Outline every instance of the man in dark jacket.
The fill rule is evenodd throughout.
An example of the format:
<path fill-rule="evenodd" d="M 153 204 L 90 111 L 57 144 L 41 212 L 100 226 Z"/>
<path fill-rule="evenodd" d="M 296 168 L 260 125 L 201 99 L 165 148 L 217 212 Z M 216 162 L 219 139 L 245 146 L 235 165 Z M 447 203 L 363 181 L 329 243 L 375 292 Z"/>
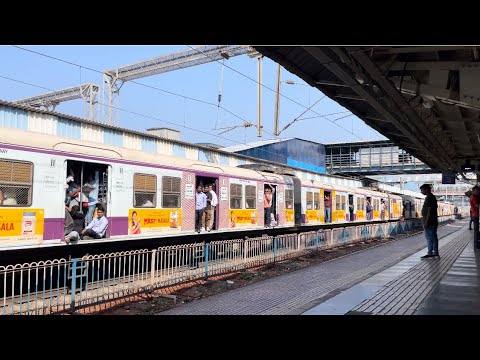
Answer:
<path fill-rule="evenodd" d="M 422 210 L 422 223 L 425 231 L 425 235 L 427 240 L 427 255 L 421 256 L 422 259 L 435 257 L 439 258 L 438 247 L 438 241 L 437 232 L 438 224 L 437 201 L 435 197 L 431 192 L 431 188 L 429 184 L 423 184 L 420 188 L 422 194 L 426 196 Z"/>

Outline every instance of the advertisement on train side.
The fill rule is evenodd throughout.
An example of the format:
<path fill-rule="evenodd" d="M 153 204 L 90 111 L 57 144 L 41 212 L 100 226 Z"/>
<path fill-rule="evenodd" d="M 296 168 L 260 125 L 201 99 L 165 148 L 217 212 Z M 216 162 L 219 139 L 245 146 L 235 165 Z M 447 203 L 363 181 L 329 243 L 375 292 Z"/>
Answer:
<path fill-rule="evenodd" d="M 247 226 L 256 225 L 258 220 L 258 214 L 256 210 L 238 210 L 232 209 L 234 210 L 230 210 L 229 221 L 229 227 L 232 228 Z"/>
<path fill-rule="evenodd" d="M 306 210 L 306 217 L 307 223 L 318 223 L 323 220 L 322 218 L 319 210 Z"/>
<path fill-rule="evenodd" d="M 285 220 L 286 224 L 293 224 L 294 222 L 294 210 L 292 209 L 286 209 L 285 212 Z"/>
<path fill-rule="evenodd" d="M 20 243 L 23 245 L 27 243 L 34 244 L 40 243 L 43 239 L 44 229 L 44 209 L 20 208 L 0 208 L 0 245 L 15 245 Z"/>
<path fill-rule="evenodd" d="M 129 209 L 128 222 L 128 231 L 129 235 L 134 235 L 159 232 L 174 230 L 181 230 L 182 220 L 182 209 L 136 209 Z"/>

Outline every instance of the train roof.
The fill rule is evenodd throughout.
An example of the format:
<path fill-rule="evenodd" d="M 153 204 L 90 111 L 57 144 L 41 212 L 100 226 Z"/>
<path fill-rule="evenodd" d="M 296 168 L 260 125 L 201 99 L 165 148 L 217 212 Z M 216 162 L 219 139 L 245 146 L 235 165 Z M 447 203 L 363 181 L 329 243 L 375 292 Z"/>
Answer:
<path fill-rule="evenodd" d="M 6 119 L 0 122 L 1 127 L 17 129 L 37 134 L 40 133 L 87 142 L 94 142 L 96 147 L 113 145 L 117 148 L 143 150 L 145 154 L 150 151 L 159 154 L 165 154 L 178 157 L 190 157 L 197 153 L 197 160 L 205 162 L 212 162 L 208 158 L 220 158 L 219 163 L 224 166 L 229 165 L 234 168 L 238 165 L 252 163 L 269 164 L 293 169 L 299 178 L 305 177 L 310 178 L 327 177 L 331 183 L 349 182 L 349 186 L 356 187 L 362 186 L 361 181 L 336 175 L 321 174 L 271 161 L 225 151 L 207 146 L 185 142 L 180 140 L 167 138 L 145 132 L 137 131 L 92 121 L 57 112 L 44 110 L 0 100 L 0 119 Z"/>

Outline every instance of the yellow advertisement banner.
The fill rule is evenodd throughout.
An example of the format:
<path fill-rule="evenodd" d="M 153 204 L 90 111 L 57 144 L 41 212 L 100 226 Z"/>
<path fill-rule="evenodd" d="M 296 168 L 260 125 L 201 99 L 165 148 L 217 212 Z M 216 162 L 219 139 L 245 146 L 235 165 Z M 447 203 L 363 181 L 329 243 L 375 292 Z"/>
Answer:
<path fill-rule="evenodd" d="M 399 217 L 401 215 L 400 204 L 401 203 L 393 203 L 393 216 L 395 217 Z"/>
<path fill-rule="evenodd" d="M 335 212 L 334 210 L 334 215 L 332 216 L 333 220 L 333 222 L 341 222 L 346 221 L 346 211 L 344 210 L 336 210 Z"/>
<path fill-rule="evenodd" d="M 366 212 L 362 210 L 357 210 L 357 216 L 356 220 L 362 220 L 366 219 Z"/>
<path fill-rule="evenodd" d="M 20 208 L 0 208 L 0 242 L 5 242 L 30 241 L 39 242 L 43 240 L 44 226 L 44 209 Z"/>
<path fill-rule="evenodd" d="M 306 217 L 307 223 L 320 222 L 320 211 L 318 210 L 306 210 Z"/>
<path fill-rule="evenodd" d="M 294 210 L 292 209 L 289 209 L 285 210 L 285 220 L 287 224 L 290 223 L 294 223 Z"/>
<path fill-rule="evenodd" d="M 182 211 L 179 207 L 174 209 L 129 209 L 128 222 L 128 235 L 135 235 L 147 233 L 152 233 L 176 229 L 181 229 L 182 220 Z"/>
<path fill-rule="evenodd" d="M 237 210 L 233 209 L 229 211 L 229 228 L 241 227 L 250 225 L 256 225 L 258 220 L 258 212 L 255 210 Z"/>

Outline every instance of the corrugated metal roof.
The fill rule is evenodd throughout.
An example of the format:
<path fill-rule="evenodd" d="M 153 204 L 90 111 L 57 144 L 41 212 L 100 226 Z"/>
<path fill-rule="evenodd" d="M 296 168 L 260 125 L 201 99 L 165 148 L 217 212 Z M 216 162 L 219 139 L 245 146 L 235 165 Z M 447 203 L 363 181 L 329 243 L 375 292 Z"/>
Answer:
<path fill-rule="evenodd" d="M 477 96 L 461 96 L 469 86 L 469 81 L 480 73 L 475 67 L 477 56 L 476 48 L 472 46 L 295 46 L 254 46 L 255 50 L 275 61 L 313 87 L 318 89 L 331 99 L 350 111 L 378 132 L 387 137 L 400 147 L 435 170 L 452 170 L 457 173 L 466 164 L 467 158 L 475 165 L 479 165 L 480 149 L 476 135 L 480 130 L 480 122 L 476 121 L 480 114 L 480 103 Z M 447 82 L 451 73 L 441 69 L 446 63 L 455 64 L 461 68 L 449 68 L 456 80 L 446 91 L 445 87 L 436 86 L 436 81 L 440 78 Z M 418 88 L 418 71 L 422 72 L 422 88 Z M 342 146 L 342 144 L 330 144 L 326 146 Z M 426 99 L 433 100 L 428 106 Z M 432 109 L 428 111 L 420 110 L 424 108 Z"/>
<path fill-rule="evenodd" d="M 244 144 L 236 145 L 228 147 L 221 148 L 218 150 L 222 150 L 228 152 L 236 152 L 245 150 L 258 147 L 276 143 L 278 143 L 294 139 L 295 138 L 286 138 L 284 139 L 275 139 L 259 141 Z"/>
<path fill-rule="evenodd" d="M 393 144 L 393 141 L 387 139 L 385 140 L 381 140 L 361 141 L 354 141 L 344 142 L 328 143 L 322 144 L 327 147 L 330 146 L 339 146 L 360 145 L 376 145 Z"/>

